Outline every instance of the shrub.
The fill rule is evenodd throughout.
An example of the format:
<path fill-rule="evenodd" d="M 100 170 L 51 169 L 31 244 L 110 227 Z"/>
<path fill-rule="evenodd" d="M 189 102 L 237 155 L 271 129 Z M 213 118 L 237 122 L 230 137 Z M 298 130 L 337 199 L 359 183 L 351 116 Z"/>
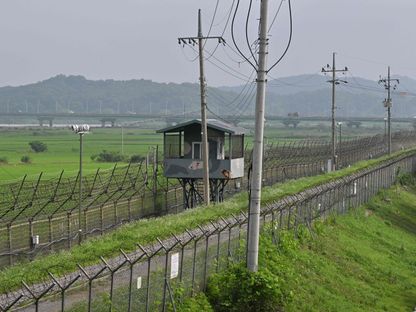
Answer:
<path fill-rule="evenodd" d="M 95 161 L 102 162 L 117 162 L 126 161 L 127 159 L 127 157 L 123 155 L 122 155 L 118 152 L 108 151 L 104 150 L 98 154 L 94 155 L 91 156 L 91 159 Z"/>
<path fill-rule="evenodd" d="M 206 312 L 214 312 L 214 311 L 209 302 L 203 292 L 198 294 L 192 297 L 186 297 L 183 301 L 181 300 L 177 300 L 176 303 L 176 309 L 177 311 L 186 312 L 193 312 L 197 311 Z M 169 312 L 173 311 L 171 304 L 168 304 L 167 311 Z"/>
<path fill-rule="evenodd" d="M 140 155 L 134 154 L 136 155 L 132 155 L 130 158 L 130 162 L 134 163 L 138 163 L 142 162 L 145 158 L 145 157 Z"/>
<path fill-rule="evenodd" d="M 47 145 L 44 143 L 40 141 L 31 141 L 33 142 L 29 142 L 29 144 L 32 150 L 37 153 L 42 152 L 48 151 L 47 150 Z"/>
<path fill-rule="evenodd" d="M 8 162 L 8 161 L 7 157 L 3 156 L 0 156 L 0 164 L 7 164 Z"/>
<path fill-rule="evenodd" d="M 255 312 L 273 312 L 282 311 L 284 300 L 283 285 L 280 285 L 278 277 L 265 270 L 261 270 L 255 273 L 249 272 L 246 268 L 241 265 L 234 265 L 228 270 L 222 273 L 213 275 L 209 281 L 206 294 L 215 311 L 222 312 L 235 312 L 240 311 Z"/>
<path fill-rule="evenodd" d="M 31 160 L 29 156 L 27 155 L 25 155 L 21 157 L 21 162 L 24 163 L 31 163 Z"/>

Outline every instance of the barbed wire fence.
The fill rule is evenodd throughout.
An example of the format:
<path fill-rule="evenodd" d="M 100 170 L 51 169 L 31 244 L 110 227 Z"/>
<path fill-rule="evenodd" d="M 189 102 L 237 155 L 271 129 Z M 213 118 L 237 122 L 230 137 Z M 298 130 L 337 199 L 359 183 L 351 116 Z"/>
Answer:
<path fill-rule="evenodd" d="M 169 213 L 177 213 L 183 210 L 183 190 L 177 181 L 165 179 L 162 175 L 163 162 L 157 147 L 141 163 L 117 166 L 110 170 L 97 170 L 95 174 L 83 178 L 83 191 L 81 218 L 79 216 L 79 176 L 72 178 L 65 177 L 63 171 L 54 179 L 43 179 L 41 173 L 36 180 L 30 180 L 24 177 L 21 181 L 0 186 L 0 268 L 24 260 L 33 260 L 37 255 L 68 248 L 88 237 L 102 234 L 122 224 L 145 217 L 161 215 Z M 264 186 L 292 179 L 319 174 L 325 172 L 330 152 L 330 143 L 323 141 L 303 141 L 265 146 L 264 158 Z M 383 155 L 387 150 L 383 136 L 375 136 L 345 141 L 340 145 L 338 162 L 341 167 L 345 167 L 355 162 Z M 393 134 L 394 150 L 411 146 L 416 143 L 416 132 L 401 132 Z M 248 171 L 244 178 L 237 179 L 227 185 L 224 197 L 248 189 Z M 251 151 L 246 148 L 245 159 L 246 170 L 250 171 Z M 79 227 L 79 218 L 83 223 Z"/>
<path fill-rule="evenodd" d="M 245 240 L 247 232 L 247 215 L 243 213 L 236 216 L 199 226 L 180 235 L 173 235 L 168 239 L 162 241 L 158 239 L 154 245 L 144 246 L 139 245 L 136 251 L 128 254 L 121 250 L 119 256 L 112 259 L 101 258 L 101 264 L 85 268 L 79 265 L 79 271 L 59 278 L 49 272 L 50 280 L 30 287 L 23 280 L 21 290 L 0 296 L 0 311 L 72 311 L 175 311 L 177 303 L 185 296 L 205 289 L 208 276 L 227 268 L 230 263 L 245 261 Z M 307 229 L 313 233 L 312 223 L 316 220 L 335 214 L 342 214 L 367 202 L 378 192 L 391 186 L 400 174 L 416 172 L 416 153 L 412 152 L 383 162 L 376 166 L 307 190 L 271 203 L 262 209 L 261 220 L 264 235 L 271 235 L 275 243 L 279 242 L 281 230 L 293 230 L 295 237 L 301 228 Z"/>

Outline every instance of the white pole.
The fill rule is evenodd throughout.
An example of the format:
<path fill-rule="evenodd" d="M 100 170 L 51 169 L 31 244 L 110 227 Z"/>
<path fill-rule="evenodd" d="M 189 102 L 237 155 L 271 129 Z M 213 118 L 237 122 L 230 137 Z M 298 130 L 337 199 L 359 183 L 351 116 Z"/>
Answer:
<path fill-rule="evenodd" d="M 255 114 L 256 118 L 256 123 L 254 139 L 253 156 L 253 164 L 250 202 L 249 213 L 249 220 L 247 254 L 247 269 L 255 273 L 258 269 L 258 255 L 259 241 L 260 219 L 261 190 L 262 174 L 263 145 L 264 129 L 265 99 L 265 93 L 267 80 L 266 79 L 267 74 L 266 70 L 267 62 L 267 20 L 268 0 L 261 0 L 260 17 L 259 55 L 258 60 L 257 83 L 256 110 Z"/>

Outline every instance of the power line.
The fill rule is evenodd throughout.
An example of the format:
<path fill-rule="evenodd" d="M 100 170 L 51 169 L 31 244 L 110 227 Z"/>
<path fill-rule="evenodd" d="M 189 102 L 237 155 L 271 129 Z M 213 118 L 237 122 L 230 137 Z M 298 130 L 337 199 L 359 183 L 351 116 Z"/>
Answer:
<path fill-rule="evenodd" d="M 291 4 L 291 0 L 288 0 L 289 14 L 290 28 L 289 39 L 286 47 L 283 53 L 279 59 L 267 70 L 267 73 L 271 71 L 274 67 L 278 65 L 287 53 L 291 44 L 293 33 L 293 21 Z"/>
<path fill-rule="evenodd" d="M 245 33 L 246 43 L 248 47 L 248 49 L 253 59 L 257 66 L 258 68 L 258 63 L 255 57 L 249 40 L 248 31 L 249 20 L 252 4 L 252 0 L 250 0 L 247 14 L 245 26 Z"/>
<path fill-rule="evenodd" d="M 223 46 L 224 51 L 226 55 L 227 55 L 230 60 L 240 65 L 247 62 L 247 60 L 242 57 L 239 53 L 238 51 L 237 51 L 231 46 L 226 42 L 225 46 Z M 241 61 L 237 61 L 232 58 L 226 51 L 225 47 L 227 47 L 233 52 L 240 58 L 241 58 Z M 255 47 L 255 51 L 257 54 L 258 48 L 258 44 L 257 39 L 253 44 Z M 250 55 L 249 59 L 253 58 Z"/>
<path fill-rule="evenodd" d="M 289 86 L 305 87 L 309 87 L 320 86 L 324 84 L 315 85 L 317 84 L 311 85 L 304 85 L 298 84 L 298 83 L 307 81 L 312 79 L 315 78 L 316 75 L 322 71 L 319 71 L 314 73 L 306 75 L 307 76 L 295 82 L 296 83 L 291 82 L 287 82 L 282 78 L 276 78 L 268 74 L 269 77 L 273 79 L 273 81 L 270 81 L 269 84 L 270 85 L 278 86 L 279 83 Z"/>
<path fill-rule="evenodd" d="M 280 11 L 283 4 L 284 0 L 281 0 L 281 1 L 276 12 L 270 25 L 268 29 L 268 33 L 270 32 L 277 17 Z"/>
<path fill-rule="evenodd" d="M 236 14 L 237 14 L 240 2 L 240 0 L 237 0 L 237 3 L 232 20 L 231 27 L 231 35 L 233 43 L 238 52 L 245 60 L 245 61 L 253 67 L 256 72 L 257 70 L 257 66 L 252 63 L 249 58 L 245 56 L 245 55 L 239 48 L 236 42 L 234 33 L 234 29 Z M 255 63 L 256 61 L 254 57 Z"/>
<path fill-rule="evenodd" d="M 213 26 L 214 21 L 216 16 L 219 3 L 219 0 L 217 0 L 216 3 L 212 19 L 211 20 L 210 26 L 207 34 L 207 37 L 209 37 Z M 205 43 L 206 45 L 206 42 Z"/>
<path fill-rule="evenodd" d="M 228 15 L 228 17 L 222 32 L 221 35 L 223 37 L 227 28 L 232 13 L 232 9 L 234 5 L 235 1 L 236 0 L 233 0 L 233 1 L 230 8 Z M 216 51 L 220 45 L 219 41 L 212 53 L 206 60 L 209 60 Z"/>
<path fill-rule="evenodd" d="M 253 95 L 254 91 L 254 87 L 255 85 L 253 80 L 251 83 L 247 83 L 240 93 L 238 97 L 241 95 L 243 96 L 237 105 L 232 107 L 229 106 L 230 103 L 226 104 L 227 100 L 223 98 L 220 94 L 214 93 L 210 93 L 225 105 L 222 107 L 224 108 L 229 112 L 233 112 L 232 116 L 234 117 L 238 115 L 242 115 L 245 111 L 246 110 L 248 105 L 247 102 L 249 98 Z M 247 86 L 251 86 L 248 89 Z M 236 97 L 234 100 L 238 99 Z M 241 94 L 246 93 L 243 95 Z"/>
<path fill-rule="evenodd" d="M 240 91 L 234 99 L 229 102 L 229 106 L 230 105 L 237 101 L 237 100 L 242 94 L 244 92 L 248 85 L 253 84 L 253 78 L 254 72 L 253 70 L 249 78 L 246 82 L 243 88 L 242 87 Z M 214 89 L 210 89 L 208 90 L 212 90 Z"/>
<path fill-rule="evenodd" d="M 219 59 L 208 50 L 205 50 L 213 59 L 220 63 L 224 66 L 230 70 L 230 71 L 227 70 L 223 68 L 219 65 L 214 62 L 209 58 L 205 58 L 205 60 L 226 73 L 238 79 L 246 82 L 250 77 L 236 70 L 225 63 Z M 190 48 L 194 50 L 195 53 L 197 53 L 196 49 L 193 48 L 193 46 L 189 46 Z M 231 71 L 235 72 L 233 73 L 229 72 Z M 242 76 L 240 77 L 236 76 L 238 75 Z"/>
<path fill-rule="evenodd" d="M 239 108 L 237 112 L 232 116 L 235 118 L 237 118 L 243 115 L 247 110 L 250 104 L 253 101 L 256 94 L 254 91 L 255 91 L 255 84 L 253 84 L 251 90 L 247 94 L 245 99 L 241 108 Z"/>

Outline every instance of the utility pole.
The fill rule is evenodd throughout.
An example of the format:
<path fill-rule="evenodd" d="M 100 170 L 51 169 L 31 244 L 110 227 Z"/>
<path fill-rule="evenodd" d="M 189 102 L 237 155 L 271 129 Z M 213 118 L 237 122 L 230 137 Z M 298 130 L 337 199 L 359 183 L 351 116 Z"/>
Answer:
<path fill-rule="evenodd" d="M 265 95 L 267 79 L 267 51 L 268 43 L 267 34 L 268 0 L 262 0 L 260 6 L 260 21 L 259 44 L 257 78 L 256 80 L 257 84 L 256 105 L 255 120 L 256 124 L 253 145 L 252 181 L 250 191 L 249 223 L 248 230 L 247 255 L 247 267 L 249 271 L 254 272 L 258 271 L 258 259 L 259 239 L 260 217 L 261 191 L 262 181 L 263 146 L 264 128 L 265 102 Z"/>
<path fill-rule="evenodd" d="M 387 99 L 384 100 L 384 105 L 387 109 L 387 140 L 388 154 L 390 155 L 392 150 L 391 127 L 391 109 L 392 105 L 391 92 L 391 88 L 396 89 L 397 85 L 398 83 L 399 85 L 399 79 L 391 79 L 390 72 L 390 66 L 388 66 L 388 73 L 387 78 L 380 79 L 378 83 L 384 85 L 384 86 L 387 91 Z M 392 84 L 393 81 L 393 86 Z"/>
<path fill-rule="evenodd" d="M 332 95 L 331 118 L 331 123 L 332 121 L 331 128 L 331 159 L 332 157 L 331 166 L 332 166 L 331 171 L 336 170 L 336 144 L 335 133 L 336 129 L 335 112 L 335 86 L 341 83 L 347 83 L 347 81 L 336 78 L 336 73 L 339 72 L 344 73 L 349 70 L 346 66 L 344 69 L 338 70 L 336 68 L 335 61 L 335 57 L 336 53 L 333 51 L 333 62 L 332 67 L 328 64 L 326 67 L 322 68 L 322 73 L 332 73 L 332 79 L 328 81 L 332 84 Z"/>
<path fill-rule="evenodd" d="M 207 104 L 206 99 L 206 84 L 204 72 L 204 49 L 205 41 L 209 39 L 217 39 L 219 43 L 226 43 L 222 37 L 214 36 L 216 37 L 204 37 L 202 33 L 201 10 L 199 8 L 198 13 L 198 33 L 197 37 L 184 37 L 178 38 L 178 43 L 183 45 L 190 44 L 195 45 L 196 43 L 199 47 L 200 83 L 201 112 L 201 121 L 202 143 L 203 173 L 204 195 L 204 199 L 205 205 L 209 205 L 210 203 L 209 173 L 208 154 L 208 146 L 206 114 L 206 108 Z"/>

